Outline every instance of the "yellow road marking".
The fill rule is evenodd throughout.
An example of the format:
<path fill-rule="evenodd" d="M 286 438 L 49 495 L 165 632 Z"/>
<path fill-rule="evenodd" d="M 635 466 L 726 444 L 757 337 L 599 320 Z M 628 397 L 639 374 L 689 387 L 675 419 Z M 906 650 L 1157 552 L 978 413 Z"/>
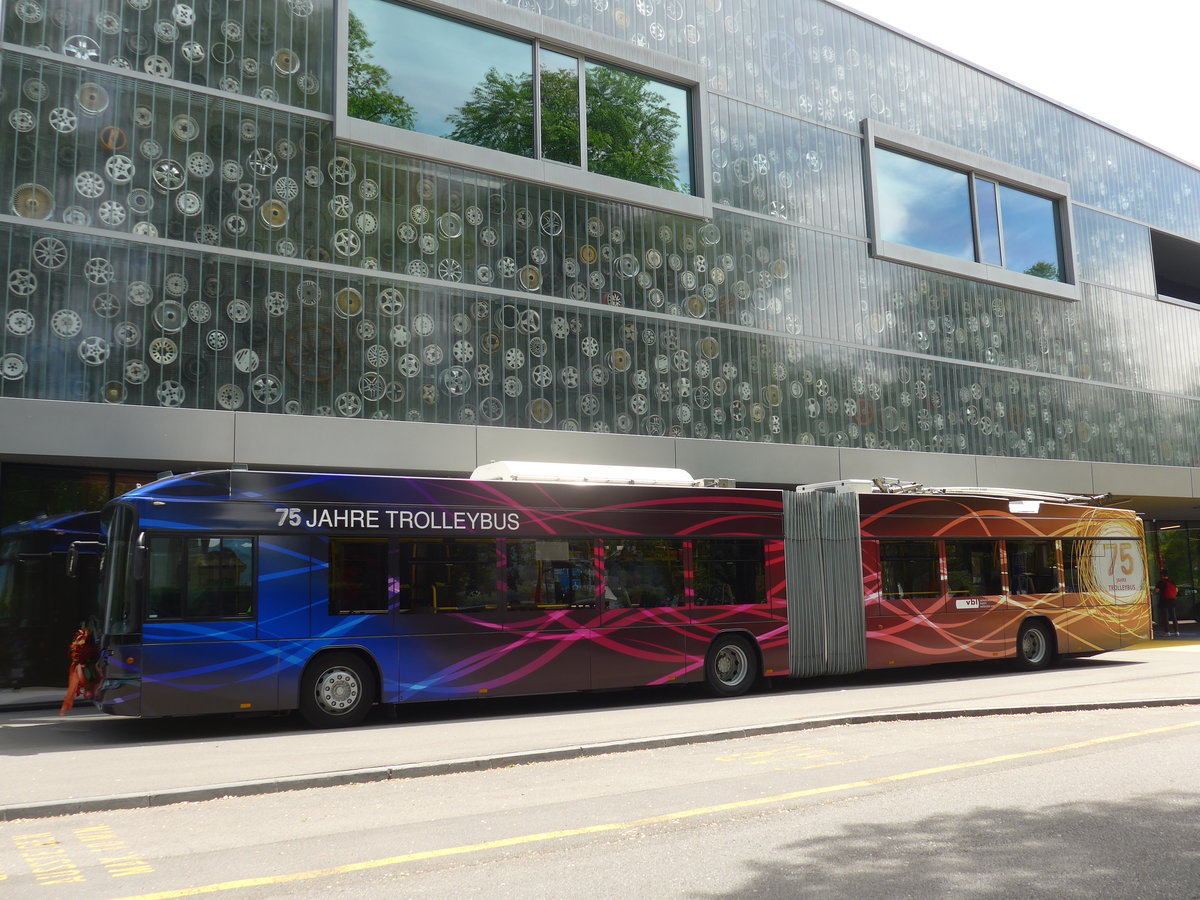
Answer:
<path fill-rule="evenodd" d="M 518 836 L 481 843 L 436 849 L 290 874 L 243 879 L 169 891 L 138 895 L 123 900 L 166 900 L 254 887 L 270 886 L 331 877 L 416 862 L 538 843 L 578 836 L 598 834 L 678 821 L 711 814 L 778 804 L 795 800 L 899 782 L 935 775 L 1066 752 L 1185 729 L 1200 727 L 1200 721 L 1186 723 L 1092 739 L 1044 749 L 1007 754 L 834 785 L 684 810 L 623 822 L 615 822 Z"/>

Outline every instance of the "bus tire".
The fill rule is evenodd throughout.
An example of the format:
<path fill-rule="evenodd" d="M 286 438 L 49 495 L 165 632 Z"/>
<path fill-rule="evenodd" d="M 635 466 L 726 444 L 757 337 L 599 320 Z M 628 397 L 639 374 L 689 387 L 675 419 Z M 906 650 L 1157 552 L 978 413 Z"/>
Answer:
<path fill-rule="evenodd" d="M 746 638 L 738 635 L 727 634 L 718 636 L 710 645 L 705 662 L 705 681 L 708 691 L 716 696 L 727 697 L 741 695 L 750 690 L 757 678 L 757 657 Z"/>
<path fill-rule="evenodd" d="M 1026 671 L 1045 669 L 1051 665 L 1055 657 L 1053 638 L 1046 623 L 1039 621 L 1027 621 L 1021 627 L 1017 638 L 1015 662 L 1017 668 Z"/>
<path fill-rule="evenodd" d="M 372 705 L 375 692 L 375 680 L 368 664 L 357 654 L 343 651 L 322 654 L 308 664 L 301 683 L 300 708 L 302 717 L 312 726 L 322 728 L 358 725 L 366 716 Z"/>

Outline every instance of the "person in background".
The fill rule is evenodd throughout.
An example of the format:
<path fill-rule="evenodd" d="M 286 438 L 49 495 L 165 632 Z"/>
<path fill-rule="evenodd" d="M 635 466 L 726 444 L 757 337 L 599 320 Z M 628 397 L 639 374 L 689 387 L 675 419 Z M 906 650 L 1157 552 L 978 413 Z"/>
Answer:
<path fill-rule="evenodd" d="M 1178 594 L 1178 588 L 1170 578 L 1168 573 L 1164 571 L 1156 585 L 1156 590 L 1159 596 L 1159 605 L 1160 625 L 1164 628 L 1167 635 L 1179 636 L 1179 629 L 1176 606 Z"/>

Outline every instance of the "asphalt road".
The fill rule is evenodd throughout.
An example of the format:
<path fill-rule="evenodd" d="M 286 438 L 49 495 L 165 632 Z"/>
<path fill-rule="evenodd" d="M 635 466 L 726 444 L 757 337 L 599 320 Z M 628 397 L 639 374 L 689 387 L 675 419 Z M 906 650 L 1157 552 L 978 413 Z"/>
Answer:
<path fill-rule="evenodd" d="M 1034 710 L 1200 703 L 1200 641 L 1159 641 L 1039 672 L 1019 673 L 1002 663 L 863 673 L 847 678 L 783 682 L 771 691 L 718 701 L 684 688 L 413 705 L 399 708 L 394 717 L 380 710 L 364 728 L 324 731 L 307 730 L 293 718 L 207 718 L 141 721 L 107 717 L 83 708 L 62 719 L 48 711 L 0 713 L 0 819 L 28 818 L 83 811 L 161 805 L 178 801 L 482 770 L 525 763 L 777 733 L 796 733 L 835 724 Z"/>
<path fill-rule="evenodd" d="M 238 897 L 717 898 L 729 897 L 980 898 L 1185 898 L 1200 895 L 1200 792 L 1192 777 L 1200 741 L 1200 710 L 1191 705 L 865 723 L 410 779 L 0 824 L 0 891 L 15 897 L 61 898 L 226 896 Z"/>

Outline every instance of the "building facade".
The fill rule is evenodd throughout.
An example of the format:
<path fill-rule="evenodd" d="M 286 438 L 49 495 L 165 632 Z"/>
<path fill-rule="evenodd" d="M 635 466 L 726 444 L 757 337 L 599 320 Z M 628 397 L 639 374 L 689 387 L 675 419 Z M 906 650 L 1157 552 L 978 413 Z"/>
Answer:
<path fill-rule="evenodd" d="M 80 509 L 160 470 L 230 465 L 461 474 L 497 458 L 662 464 L 759 485 L 887 475 L 924 481 L 1109 493 L 1155 517 L 1178 521 L 1190 568 L 1189 520 L 1200 501 L 1200 170 L 826 0 L 405 0 L 14 0 L 4 5 L 0 54 L 0 251 L 6 260 L 0 357 L 0 514 L 3 524 Z M 44 601 L 15 595 L 8 576 L 0 622 L 10 635 Z"/>

